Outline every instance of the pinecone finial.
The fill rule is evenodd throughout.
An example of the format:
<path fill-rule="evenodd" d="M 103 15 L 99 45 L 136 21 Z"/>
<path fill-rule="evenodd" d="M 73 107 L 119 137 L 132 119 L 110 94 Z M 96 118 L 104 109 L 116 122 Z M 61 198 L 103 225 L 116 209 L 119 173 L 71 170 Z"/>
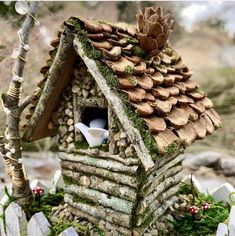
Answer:
<path fill-rule="evenodd" d="M 157 54 L 159 51 L 163 49 L 166 44 L 169 37 L 171 30 L 172 32 L 173 21 L 170 14 L 168 14 L 164 15 L 161 7 L 153 8 L 155 7 L 146 7 L 144 13 L 141 10 L 140 14 L 137 14 L 137 36 L 139 40 L 140 46 L 141 48 L 147 52 L 152 54 L 153 55 Z"/>

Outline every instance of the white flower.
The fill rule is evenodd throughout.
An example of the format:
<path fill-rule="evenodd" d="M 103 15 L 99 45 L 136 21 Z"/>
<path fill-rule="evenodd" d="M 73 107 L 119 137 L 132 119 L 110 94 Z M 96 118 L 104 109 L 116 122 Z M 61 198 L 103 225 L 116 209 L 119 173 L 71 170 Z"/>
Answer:
<path fill-rule="evenodd" d="M 29 7 L 27 2 L 23 1 L 17 1 L 15 4 L 15 10 L 18 14 L 23 15 L 27 14 L 29 10 Z"/>

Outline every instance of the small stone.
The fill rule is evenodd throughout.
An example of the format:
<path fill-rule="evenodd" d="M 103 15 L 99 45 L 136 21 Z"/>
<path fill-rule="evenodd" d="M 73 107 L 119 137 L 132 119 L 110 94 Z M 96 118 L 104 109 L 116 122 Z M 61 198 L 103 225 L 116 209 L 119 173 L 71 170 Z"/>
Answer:
<path fill-rule="evenodd" d="M 97 149 L 92 149 L 91 151 L 93 155 L 98 155 L 99 154 L 99 150 Z"/>
<path fill-rule="evenodd" d="M 227 225 L 223 223 L 219 223 L 218 228 L 217 226 L 216 236 L 228 236 L 228 229 Z"/>
<path fill-rule="evenodd" d="M 62 232 L 62 233 L 59 234 L 59 236 L 78 236 L 78 235 L 75 229 L 71 226 L 72 227 L 70 227 Z"/>
<path fill-rule="evenodd" d="M 51 185 L 50 193 L 56 193 L 57 190 L 61 190 L 64 189 L 64 183 L 62 175 L 61 170 L 57 170 L 54 175 Z"/>
<path fill-rule="evenodd" d="M 127 136 L 126 132 L 120 132 L 120 138 L 123 139 L 123 138 L 127 138 Z"/>
<path fill-rule="evenodd" d="M 115 141 L 119 141 L 120 139 L 120 133 L 121 132 L 117 133 L 114 135 L 114 139 Z"/>
<path fill-rule="evenodd" d="M 202 152 L 198 154 L 189 154 L 185 155 L 186 157 L 182 163 L 184 167 L 185 166 L 195 170 L 199 168 L 200 166 L 211 167 L 216 167 L 219 161 L 223 156 L 223 155 L 216 152 L 210 151 L 205 151 L 207 152 Z"/>
<path fill-rule="evenodd" d="M 126 157 L 130 157 L 134 155 L 134 147 L 132 146 L 128 146 L 125 151 L 125 153 Z"/>
<path fill-rule="evenodd" d="M 40 212 L 33 215 L 28 223 L 27 227 L 27 231 L 28 235 L 43 236 L 48 236 L 50 234 L 51 230 L 51 226 L 44 214 L 41 212 Z"/>
<path fill-rule="evenodd" d="M 158 236 L 159 234 L 157 229 L 154 229 L 149 232 L 150 234 L 150 235 L 154 236 Z"/>
<path fill-rule="evenodd" d="M 67 143 L 69 143 L 73 142 L 73 138 L 69 136 L 66 140 Z"/>
<path fill-rule="evenodd" d="M 166 217 L 167 220 L 173 222 L 174 220 L 173 216 L 169 214 L 167 214 Z"/>
<path fill-rule="evenodd" d="M 233 235 L 231 236 L 235 235 L 235 206 L 232 206 L 230 212 L 228 225 L 229 235 Z"/>
<path fill-rule="evenodd" d="M 234 157 L 226 157 L 228 158 L 224 158 L 220 159 L 219 163 L 218 167 L 219 165 L 219 169 L 221 169 L 223 173 L 227 176 L 234 176 L 235 174 L 235 161 Z"/>
<path fill-rule="evenodd" d="M 188 185 L 191 185 L 191 180 L 192 182 L 194 187 L 198 192 L 202 192 L 202 187 L 198 180 L 194 177 L 196 176 L 192 176 L 192 181 L 191 179 L 191 175 L 190 175 L 186 177 L 181 181 L 184 183 Z"/>
<path fill-rule="evenodd" d="M 68 130 L 69 132 L 74 131 L 74 126 L 72 125 L 70 125 Z"/>
<path fill-rule="evenodd" d="M 23 235 L 27 235 L 27 223 L 26 216 L 24 212 L 20 206 L 17 203 L 13 202 L 6 208 L 5 213 L 5 221 L 7 226 L 6 229 L 6 235 L 19 236 Z M 4 231 L 4 229 L 0 229 L 2 230 L 3 233 Z"/>
<path fill-rule="evenodd" d="M 229 183 L 227 182 L 223 184 L 217 188 L 212 192 L 212 196 L 213 196 L 215 201 L 217 202 L 220 201 L 224 201 L 222 202 L 231 204 L 232 203 L 231 201 L 232 199 L 233 203 L 235 200 L 235 196 L 233 195 L 231 196 L 231 200 L 230 199 L 229 197 L 231 193 L 235 192 L 235 188 Z"/>
<path fill-rule="evenodd" d="M 75 84 L 72 88 L 72 92 L 76 94 L 80 91 L 80 88 L 76 85 Z"/>
<path fill-rule="evenodd" d="M 179 209 L 179 204 L 175 203 L 173 207 L 176 209 Z"/>
<path fill-rule="evenodd" d="M 69 109 L 66 109 L 65 112 L 66 115 L 70 117 L 73 117 L 73 111 Z"/>
<path fill-rule="evenodd" d="M 67 124 L 67 125 L 71 126 L 74 122 L 73 119 L 68 119 Z"/>
<path fill-rule="evenodd" d="M 165 224 L 161 222 L 156 222 L 156 228 L 161 231 L 163 231 L 165 228 Z"/>
<path fill-rule="evenodd" d="M 86 98 L 88 97 L 89 93 L 87 90 L 83 89 L 82 92 L 83 97 Z"/>

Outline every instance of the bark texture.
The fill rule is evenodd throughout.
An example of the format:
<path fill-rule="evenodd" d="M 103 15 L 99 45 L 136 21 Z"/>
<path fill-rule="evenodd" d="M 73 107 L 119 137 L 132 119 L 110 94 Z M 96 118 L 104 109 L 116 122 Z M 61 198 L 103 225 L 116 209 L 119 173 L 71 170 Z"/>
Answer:
<path fill-rule="evenodd" d="M 32 2 L 29 7 L 29 11 L 23 24 L 20 36 L 21 38 L 18 50 L 19 51 L 19 55 L 15 62 L 13 69 L 13 74 L 9 89 L 8 94 L 2 97 L 5 109 L 6 115 L 6 128 L 5 137 L 8 143 L 9 150 L 5 154 L 5 162 L 7 166 L 7 172 L 11 172 L 10 176 L 12 180 L 13 195 L 16 200 L 20 205 L 24 207 L 29 205 L 32 201 L 32 194 L 27 177 L 25 173 L 24 168 L 21 162 L 22 155 L 21 150 L 21 142 L 19 130 L 19 126 L 20 118 L 21 114 L 24 109 L 29 103 L 30 99 L 24 100 L 20 105 L 20 97 L 22 88 L 21 86 L 22 82 L 22 78 L 27 50 L 23 46 L 28 45 L 29 37 L 31 31 L 34 25 L 34 21 L 33 17 L 35 17 L 39 4 L 39 2 Z M 4 157 L 4 150 L 2 149 L 3 153 Z"/>

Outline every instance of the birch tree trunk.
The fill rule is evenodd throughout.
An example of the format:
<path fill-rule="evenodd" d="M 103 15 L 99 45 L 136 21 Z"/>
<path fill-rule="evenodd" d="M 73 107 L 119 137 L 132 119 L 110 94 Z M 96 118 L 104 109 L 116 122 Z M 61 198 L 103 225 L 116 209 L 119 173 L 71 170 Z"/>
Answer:
<path fill-rule="evenodd" d="M 31 101 L 31 97 L 27 97 L 21 104 L 20 101 L 20 97 L 22 88 L 22 84 L 23 80 L 22 78 L 25 62 L 26 53 L 28 49 L 28 42 L 30 33 L 34 25 L 35 17 L 39 4 L 39 2 L 31 2 L 30 4 L 29 11 L 22 26 L 20 33 L 20 41 L 18 49 L 19 55 L 16 60 L 14 66 L 13 71 L 13 75 L 11 80 L 9 89 L 7 94 L 2 95 L 4 110 L 6 114 L 6 124 L 5 139 L 7 143 L 7 152 L 2 154 L 5 158 L 5 162 L 10 163 L 11 167 L 11 176 L 13 187 L 13 195 L 15 199 L 21 206 L 25 207 L 31 204 L 32 200 L 32 194 L 27 177 L 25 173 L 24 168 L 21 162 L 22 155 L 20 134 L 19 131 L 19 127 L 20 117 L 22 112 Z"/>

